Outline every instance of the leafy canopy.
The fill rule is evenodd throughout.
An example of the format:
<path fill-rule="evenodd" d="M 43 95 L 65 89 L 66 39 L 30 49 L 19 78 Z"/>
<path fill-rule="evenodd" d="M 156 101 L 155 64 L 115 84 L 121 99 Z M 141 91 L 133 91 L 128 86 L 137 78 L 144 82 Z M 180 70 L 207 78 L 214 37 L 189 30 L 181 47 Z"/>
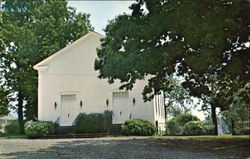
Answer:
<path fill-rule="evenodd" d="M 133 9 L 131 15 L 127 14 L 121 15 L 110 22 L 105 31 L 107 36 L 102 39 L 102 43 L 101 47 L 98 51 L 98 58 L 95 62 L 95 69 L 100 71 L 99 78 L 108 78 L 110 83 L 119 78 L 123 84 L 121 88 L 131 89 L 136 80 L 144 79 L 146 75 L 150 77 L 148 85 L 145 87 L 143 92 L 145 100 L 150 100 L 161 90 L 168 91 L 169 77 L 174 75 L 183 77 L 186 82 L 183 86 L 195 96 L 200 96 L 203 94 L 208 94 L 209 86 L 204 84 L 209 83 L 210 77 L 215 77 L 221 79 L 227 75 L 229 79 L 233 79 L 238 76 L 240 80 L 249 81 L 249 67 L 250 63 L 249 54 L 249 48 L 246 44 L 249 40 L 250 6 L 249 2 L 241 0 L 237 1 L 212 0 L 189 1 L 178 1 L 174 0 L 162 1 L 140 0 L 129 8 Z"/>
<path fill-rule="evenodd" d="M 32 68 L 35 64 L 54 53 L 73 41 L 79 38 L 91 30 L 93 30 L 89 20 L 90 15 L 81 13 L 76 13 L 75 9 L 67 7 L 67 1 L 63 0 L 58 1 L 46 0 L 37 0 L 33 1 L 19 0 L 13 0 L 9 1 L 5 1 L 1 2 L 0 40 L 0 57 L 1 65 L 0 63 L 1 78 L 5 79 L 4 86 L 6 90 L 8 90 L 14 101 L 16 101 L 16 95 L 23 97 L 26 112 L 26 116 L 29 120 L 35 118 L 37 114 L 37 72 Z"/>
<path fill-rule="evenodd" d="M 0 117 L 7 115 L 8 115 L 9 112 L 8 107 L 8 102 L 7 95 L 3 88 L 0 87 Z"/>

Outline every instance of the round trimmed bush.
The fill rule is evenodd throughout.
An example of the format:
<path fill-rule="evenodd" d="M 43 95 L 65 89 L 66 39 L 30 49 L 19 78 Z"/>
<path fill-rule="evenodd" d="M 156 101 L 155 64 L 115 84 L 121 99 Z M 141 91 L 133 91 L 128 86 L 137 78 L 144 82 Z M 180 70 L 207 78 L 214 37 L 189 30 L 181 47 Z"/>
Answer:
<path fill-rule="evenodd" d="M 203 132 L 203 123 L 198 121 L 193 121 L 186 123 L 183 127 L 182 131 L 182 135 L 201 135 Z"/>
<path fill-rule="evenodd" d="M 166 121 L 166 135 L 181 135 L 181 130 L 182 132 L 181 127 L 178 122 L 174 119 L 170 119 L 172 120 Z"/>
<path fill-rule="evenodd" d="M 176 121 L 180 126 L 184 126 L 186 123 L 194 121 L 200 121 L 200 120 L 197 116 L 190 114 L 186 113 L 188 114 L 180 114 L 174 118 Z"/>
<path fill-rule="evenodd" d="M 214 131 L 214 126 L 210 124 L 204 123 L 203 124 L 203 130 L 202 135 L 213 135 Z"/>
<path fill-rule="evenodd" d="M 191 114 L 179 114 L 179 115 L 175 117 L 168 121 L 166 121 L 166 135 L 183 135 L 183 128 L 186 123 L 193 122 L 193 121 L 195 122 L 199 122 L 200 120 L 199 118 Z"/>
<path fill-rule="evenodd" d="M 155 126 L 150 122 L 146 120 L 140 119 L 130 119 L 126 121 L 122 124 L 121 129 L 122 134 L 124 135 L 131 136 L 129 135 L 142 136 L 151 136 L 155 134 L 157 130 Z"/>
<path fill-rule="evenodd" d="M 9 123 L 9 124 L 5 126 L 5 132 L 8 134 L 19 134 L 20 132 L 18 120 L 15 120 Z"/>
<path fill-rule="evenodd" d="M 55 130 L 55 124 L 52 122 L 40 122 L 36 123 L 26 128 L 25 129 L 25 134 L 30 138 L 37 138 L 48 135 L 54 134 Z"/>

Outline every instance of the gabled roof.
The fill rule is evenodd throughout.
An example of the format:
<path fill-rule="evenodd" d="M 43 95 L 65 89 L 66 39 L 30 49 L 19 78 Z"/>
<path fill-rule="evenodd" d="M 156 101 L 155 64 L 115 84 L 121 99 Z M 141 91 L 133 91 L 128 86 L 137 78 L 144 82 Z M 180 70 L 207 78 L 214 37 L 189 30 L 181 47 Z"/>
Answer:
<path fill-rule="evenodd" d="M 99 33 L 95 32 L 96 31 L 91 31 L 75 41 L 62 49 L 48 57 L 32 67 L 36 70 L 37 70 L 45 68 L 47 68 L 46 64 L 51 61 L 58 58 L 58 57 L 67 52 L 68 49 L 80 42 L 88 38 L 92 35 L 96 35 L 100 37 L 101 38 L 105 37 Z"/>

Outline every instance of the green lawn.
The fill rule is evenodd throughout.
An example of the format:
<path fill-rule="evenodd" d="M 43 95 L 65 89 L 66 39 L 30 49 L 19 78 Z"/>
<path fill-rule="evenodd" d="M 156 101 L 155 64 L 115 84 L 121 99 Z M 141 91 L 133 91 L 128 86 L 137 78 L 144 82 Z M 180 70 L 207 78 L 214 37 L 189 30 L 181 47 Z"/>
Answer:
<path fill-rule="evenodd" d="M 205 141 L 220 141 L 224 140 L 225 142 L 225 140 L 230 141 L 239 141 L 244 140 L 244 141 L 250 140 L 250 135 L 221 135 L 217 136 L 154 136 L 154 138 L 159 139 L 164 139 L 168 140 L 169 138 L 169 140 L 173 139 L 182 140 L 188 140 Z"/>
<path fill-rule="evenodd" d="M 237 136 L 227 135 L 223 135 L 219 136 L 156 136 L 151 138 L 158 139 L 160 143 L 165 146 L 171 148 L 177 148 L 187 150 L 197 150 L 197 149 L 206 151 L 210 151 L 221 154 L 231 154 L 236 153 L 242 155 L 243 157 L 249 155 L 250 140 L 250 136 L 248 135 Z"/>
<path fill-rule="evenodd" d="M 1 138 L 14 139 L 25 139 L 28 137 L 26 135 L 16 134 L 0 134 L 0 140 Z"/>

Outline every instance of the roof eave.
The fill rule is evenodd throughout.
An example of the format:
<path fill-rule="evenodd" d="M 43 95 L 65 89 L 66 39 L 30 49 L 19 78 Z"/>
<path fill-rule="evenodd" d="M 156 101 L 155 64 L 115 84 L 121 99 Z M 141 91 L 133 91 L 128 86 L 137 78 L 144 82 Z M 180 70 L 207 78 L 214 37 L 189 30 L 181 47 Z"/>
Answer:
<path fill-rule="evenodd" d="M 33 66 L 34 69 L 38 71 L 47 71 L 48 70 L 48 66 L 46 65 L 40 65 L 36 64 L 38 65 Z"/>
<path fill-rule="evenodd" d="M 59 56 L 64 52 L 70 48 L 71 47 L 78 43 L 80 41 L 85 39 L 91 35 L 91 34 L 95 33 L 95 34 L 100 36 L 101 37 L 105 37 L 99 33 L 95 32 L 96 31 L 92 31 L 86 34 L 82 37 L 78 39 L 72 43 L 68 45 L 62 49 L 60 50 L 48 57 L 43 60 L 32 67 L 36 70 L 40 70 L 44 68 L 46 66 L 47 68 L 46 64 L 55 58 Z"/>

